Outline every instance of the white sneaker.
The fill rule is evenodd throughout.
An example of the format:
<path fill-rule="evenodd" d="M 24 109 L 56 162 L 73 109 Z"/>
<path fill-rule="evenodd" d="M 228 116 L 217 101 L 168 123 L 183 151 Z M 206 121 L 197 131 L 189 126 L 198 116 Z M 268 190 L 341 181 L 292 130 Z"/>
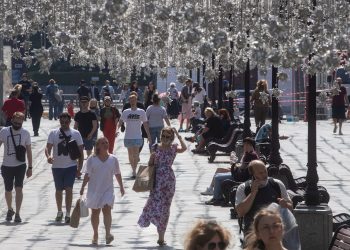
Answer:
<path fill-rule="evenodd" d="M 201 191 L 201 195 L 213 195 L 213 188 L 211 187 L 207 187 L 206 191 L 202 192 Z"/>

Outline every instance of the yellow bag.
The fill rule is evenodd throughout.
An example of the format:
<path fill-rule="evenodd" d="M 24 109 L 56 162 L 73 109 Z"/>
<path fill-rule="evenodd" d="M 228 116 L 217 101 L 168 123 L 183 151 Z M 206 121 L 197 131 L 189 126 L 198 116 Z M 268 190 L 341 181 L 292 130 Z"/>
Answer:
<path fill-rule="evenodd" d="M 80 219 L 80 199 L 78 199 L 71 215 L 70 222 L 70 226 L 74 228 L 78 228 Z"/>
<path fill-rule="evenodd" d="M 132 189 L 136 192 L 146 192 L 152 190 L 154 190 L 153 189 L 155 182 L 155 166 L 153 165 L 148 165 L 150 166 L 144 165 L 140 165 L 138 170 L 134 184 Z"/>

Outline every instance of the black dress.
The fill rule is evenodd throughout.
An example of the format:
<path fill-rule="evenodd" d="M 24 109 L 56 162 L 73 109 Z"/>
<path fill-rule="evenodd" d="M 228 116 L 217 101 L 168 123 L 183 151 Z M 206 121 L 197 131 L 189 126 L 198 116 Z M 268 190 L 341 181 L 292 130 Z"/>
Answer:
<path fill-rule="evenodd" d="M 29 97 L 29 99 L 31 103 L 29 110 L 30 114 L 32 118 L 32 124 L 35 137 L 36 136 L 38 135 L 38 131 L 40 126 L 40 122 L 42 115 L 43 111 L 42 100 L 43 95 L 40 93 L 31 93 Z"/>

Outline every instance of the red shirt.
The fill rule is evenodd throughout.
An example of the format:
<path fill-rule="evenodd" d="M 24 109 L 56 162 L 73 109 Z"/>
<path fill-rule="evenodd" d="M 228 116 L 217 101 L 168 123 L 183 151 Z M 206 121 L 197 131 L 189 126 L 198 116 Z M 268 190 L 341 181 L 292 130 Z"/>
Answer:
<path fill-rule="evenodd" d="M 16 98 L 13 98 L 5 100 L 4 104 L 2 108 L 2 111 L 6 114 L 7 120 L 11 120 L 14 113 L 16 112 L 20 112 L 24 113 L 25 111 L 25 105 L 23 100 L 20 100 Z"/>
<path fill-rule="evenodd" d="M 67 105 L 67 111 L 72 118 L 74 117 L 74 105 L 70 103 Z"/>

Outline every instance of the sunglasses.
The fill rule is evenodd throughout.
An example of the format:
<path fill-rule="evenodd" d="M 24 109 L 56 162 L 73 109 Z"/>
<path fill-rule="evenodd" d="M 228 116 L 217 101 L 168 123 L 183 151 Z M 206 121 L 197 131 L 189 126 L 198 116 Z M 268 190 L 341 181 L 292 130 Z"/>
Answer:
<path fill-rule="evenodd" d="M 164 134 L 160 137 L 164 138 L 169 139 L 172 137 L 171 135 L 167 136 L 169 135 L 164 135 Z"/>
<path fill-rule="evenodd" d="M 225 242 L 211 242 L 209 243 L 208 244 L 208 250 L 214 250 L 216 247 L 220 249 L 221 250 L 222 250 L 226 249 L 226 245 Z"/>

